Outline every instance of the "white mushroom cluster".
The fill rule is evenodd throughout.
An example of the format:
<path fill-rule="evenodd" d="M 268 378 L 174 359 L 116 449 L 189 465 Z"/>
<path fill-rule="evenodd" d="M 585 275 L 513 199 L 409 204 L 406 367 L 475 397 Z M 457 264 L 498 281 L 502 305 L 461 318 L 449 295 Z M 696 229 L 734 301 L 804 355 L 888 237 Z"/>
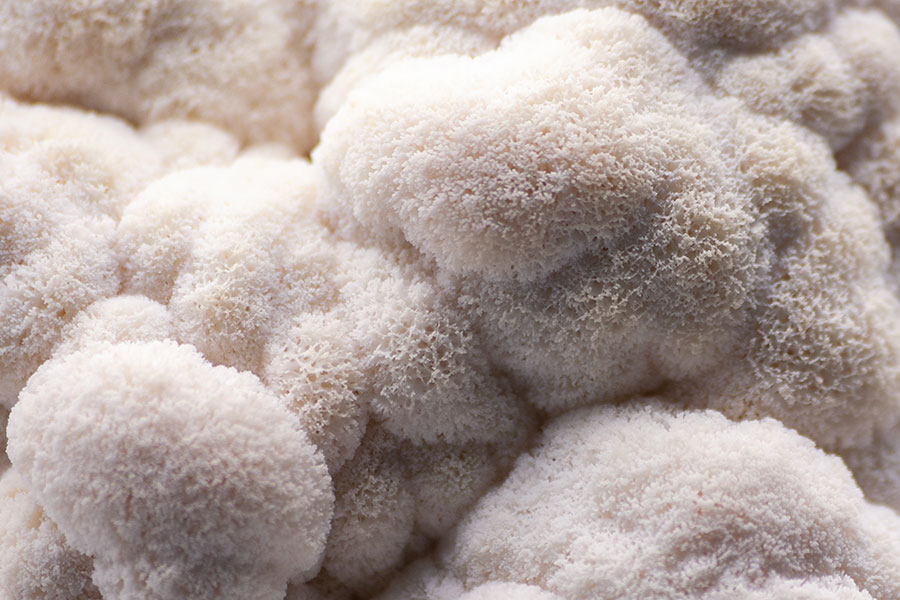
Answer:
<path fill-rule="evenodd" d="M 0 449 L 0 600 L 571 600 L 605 598 L 900 599 L 900 5 L 896 0 L 296 0 L 0 0 Z"/>

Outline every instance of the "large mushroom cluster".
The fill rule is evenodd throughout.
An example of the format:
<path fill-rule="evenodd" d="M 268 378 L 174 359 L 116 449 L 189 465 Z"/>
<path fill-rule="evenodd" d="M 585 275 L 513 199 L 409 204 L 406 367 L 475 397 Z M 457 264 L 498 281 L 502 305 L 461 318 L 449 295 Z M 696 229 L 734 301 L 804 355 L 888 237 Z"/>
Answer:
<path fill-rule="evenodd" d="M 0 600 L 592 600 L 601 598 L 900 599 L 900 204 L 900 2 L 886 0 L 0 0 L 0 449 Z"/>

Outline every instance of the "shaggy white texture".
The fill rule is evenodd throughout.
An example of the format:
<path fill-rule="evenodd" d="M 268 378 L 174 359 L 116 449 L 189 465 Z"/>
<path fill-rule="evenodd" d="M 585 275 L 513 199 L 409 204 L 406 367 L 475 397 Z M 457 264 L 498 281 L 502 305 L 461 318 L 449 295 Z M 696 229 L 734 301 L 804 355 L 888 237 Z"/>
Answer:
<path fill-rule="evenodd" d="M 142 0 L 0 1 L 0 442 L 0 600 L 28 598 L 158 600 L 346 600 L 377 597 L 440 600 L 697 597 L 888 598 L 900 597 L 900 260 L 900 4 L 895 0 Z"/>
<path fill-rule="evenodd" d="M 0 527 L 0 597 L 27 600 L 99 600 L 101 596 L 91 580 L 92 562 L 89 557 L 70 548 L 64 536 L 54 522 L 50 520 L 14 470 L 7 470 L 0 478 L 0 509 L 4 518 Z"/>
<path fill-rule="evenodd" d="M 5 90 L 25 99 L 78 104 L 93 109 L 115 113 L 137 124 L 168 118 L 196 118 L 227 128 L 245 142 L 285 142 L 307 152 L 316 138 L 311 115 L 316 89 L 309 66 L 311 47 L 308 30 L 315 21 L 315 6 L 311 1 L 251 0 L 207 1 L 187 0 L 42 0 L 24 3 L 9 1 L 0 3 L 0 79 Z"/>
<path fill-rule="evenodd" d="M 476 598 L 491 580 L 537 585 L 564 598 L 658 598 L 795 597 L 792 588 L 822 595 L 854 593 L 848 597 L 894 598 L 900 591 L 897 575 L 900 564 L 900 519 L 894 512 L 866 502 L 840 459 L 825 455 L 809 441 L 772 420 L 735 423 L 714 412 L 671 412 L 649 399 L 640 406 L 582 409 L 555 420 L 543 433 L 536 447 L 521 456 L 504 484 L 485 495 L 435 554 L 440 569 L 416 566 L 412 576 L 380 599 L 451 598 L 441 591 L 455 578 Z"/>
<path fill-rule="evenodd" d="M 10 419 L 11 459 L 53 521 L 60 525 L 70 546 L 94 557 L 93 579 L 104 596 L 124 599 L 145 598 L 283 598 L 288 579 L 318 567 L 332 516 L 333 497 L 330 478 L 322 458 L 301 430 L 292 427 L 286 410 L 253 375 L 208 364 L 193 348 L 166 341 L 93 345 L 46 363 L 31 379 Z"/>

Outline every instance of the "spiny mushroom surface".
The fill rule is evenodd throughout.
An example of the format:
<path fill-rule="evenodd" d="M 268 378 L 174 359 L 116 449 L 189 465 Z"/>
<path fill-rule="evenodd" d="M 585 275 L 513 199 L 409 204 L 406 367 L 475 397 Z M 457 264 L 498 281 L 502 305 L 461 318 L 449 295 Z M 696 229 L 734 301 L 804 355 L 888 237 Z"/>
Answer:
<path fill-rule="evenodd" d="M 900 82 L 900 4 L 895 0 L 140 0 L 0 0 L 0 447 L 0 600 L 461 600 L 617 598 L 900 598 Z"/>

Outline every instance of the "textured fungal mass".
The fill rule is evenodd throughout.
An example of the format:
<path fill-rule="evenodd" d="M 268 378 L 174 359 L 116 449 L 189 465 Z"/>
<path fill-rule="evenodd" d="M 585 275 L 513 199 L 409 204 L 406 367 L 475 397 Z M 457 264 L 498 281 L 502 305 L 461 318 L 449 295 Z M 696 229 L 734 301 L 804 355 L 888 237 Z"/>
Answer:
<path fill-rule="evenodd" d="M 900 599 L 900 1 L 872 0 L 0 0 L 0 600 L 295 600 Z"/>

